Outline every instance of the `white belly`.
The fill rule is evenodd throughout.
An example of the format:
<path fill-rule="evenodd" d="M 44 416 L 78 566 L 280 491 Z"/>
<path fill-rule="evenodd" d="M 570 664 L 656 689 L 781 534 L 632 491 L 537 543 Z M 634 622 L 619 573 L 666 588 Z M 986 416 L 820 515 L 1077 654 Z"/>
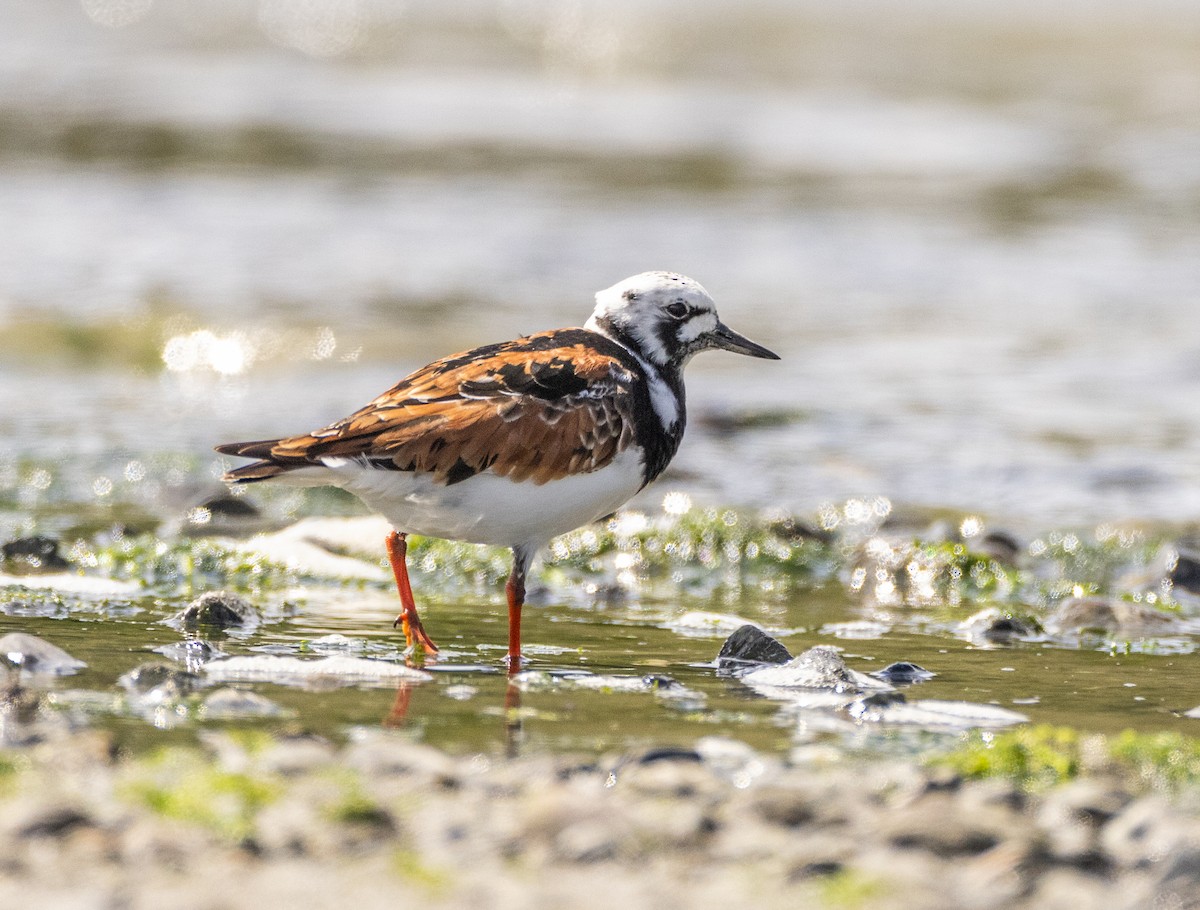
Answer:
<path fill-rule="evenodd" d="M 540 547 L 553 538 L 613 512 L 630 499 L 642 486 L 642 465 L 636 449 L 628 449 L 603 469 L 538 485 L 528 482 L 518 483 L 486 472 L 449 486 L 435 484 L 428 475 L 371 468 L 349 459 L 325 459 L 325 468 L 305 468 L 280 477 L 300 484 L 334 484 L 358 496 L 368 507 L 384 516 L 400 532 L 490 545 Z"/>

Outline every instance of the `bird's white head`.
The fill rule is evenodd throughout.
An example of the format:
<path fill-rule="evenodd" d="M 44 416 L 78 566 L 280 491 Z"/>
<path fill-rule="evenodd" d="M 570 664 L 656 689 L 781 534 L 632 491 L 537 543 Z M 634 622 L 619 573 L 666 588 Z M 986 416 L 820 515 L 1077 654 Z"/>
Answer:
<path fill-rule="evenodd" d="M 761 358 L 779 359 L 776 354 L 731 330 L 720 322 L 712 298 L 697 281 L 676 273 L 656 271 L 643 273 L 626 279 L 596 294 L 596 307 L 585 327 L 607 336 L 629 348 L 649 362 L 661 367 L 682 368 L 694 354 L 706 349 L 722 349 Z"/>

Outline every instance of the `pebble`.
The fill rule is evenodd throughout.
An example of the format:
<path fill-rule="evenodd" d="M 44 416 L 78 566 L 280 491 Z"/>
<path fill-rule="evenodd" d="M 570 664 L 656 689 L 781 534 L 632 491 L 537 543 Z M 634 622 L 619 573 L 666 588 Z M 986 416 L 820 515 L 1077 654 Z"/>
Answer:
<path fill-rule="evenodd" d="M 1200 594 L 1200 554 L 1193 552 L 1180 550 L 1178 553 L 1168 576 L 1175 587 L 1183 590 L 1191 594 Z"/>
<path fill-rule="evenodd" d="M 0 661 L 5 661 L 10 666 L 20 670 L 25 674 L 42 675 L 59 675 L 70 674 L 86 667 L 86 663 L 73 657 L 62 649 L 46 640 L 27 633 L 13 632 L 0 637 Z"/>
<path fill-rule="evenodd" d="M 92 824 L 87 810 L 74 803 L 55 798 L 44 800 L 29 795 L 5 803 L 4 811 L 0 816 L 0 838 L 18 838 L 61 837 L 76 827 Z"/>
<path fill-rule="evenodd" d="M 786 664 L 793 657 L 784 645 L 755 625 L 744 624 L 731 634 L 722 645 L 717 656 L 717 667 L 723 670 L 734 670 L 762 664 Z"/>
<path fill-rule="evenodd" d="M 1179 624 L 1178 619 L 1147 604 L 1121 600 L 1100 598 L 1068 598 L 1062 602 L 1046 621 L 1046 630 L 1059 634 L 1069 634 L 1096 630 L 1123 633 L 1142 632 L 1160 634 L 1172 632 Z"/>
<path fill-rule="evenodd" d="M 176 700 L 198 689 L 202 683 L 201 676 L 165 663 L 149 662 L 138 666 L 119 677 L 118 684 L 129 693 L 145 699 L 160 701 Z"/>
<path fill-rule="evenodd" d="M 201 639 L 187 639 L 183 641 L 159 647 L 154 650 L 171 660 L 184 664 L 189 671 L 195 672 L 207 662 L 227 655 L 211 643 Z"/>
<path fill-rule="evenodd" d="M 305 659 L 288 656 L 264 655 L 240 655 L 206 663 L 202 669 L 209 682 L 267 682 L 279 685 L 312 688 L 330 688 L 349 685 L 371 685 L 392 686 L 401 680 L 413 683 L 427 681 L 432 678 L 429 673 L 411 668 L 397 662 L 339 655 L 315 659 Z"/>
<path fill-rule="evenodd" d="M 287 713 L 278 704 L 263 696 L 248 690 L 225 687 L 213 691 L 204 698 L 199 716 L 203 720 L 224 720 L 263 717 L 275 717 Z"/>
<path fill-rule="evenodd" d="M 880 670 L 868 674 L 893 685 L 919 682 L 934 678 L 936 674 L 910 661 L 898 661 L 892 663 Z"/>
<path fill-rule="evenodd" d="M 60 555 L 59 549 L 60 545 L 58 540 L 43 536 L 31 536 L 16 539 L 5 543 L 0 547 L 0 557 L 3 561 L 15 563 L 27 568 L 55 571 L 67 569 L 70 563 Z"/>
<path fill-rule="evenodd" d="M 261 616 L 258 610 L 243 598 L 225 591 L 206 592 L 194 600 L 186 607 L 170 619 L 168 623 L 187 629 L 205 627 L 218 630 L 235 629 L 247 630 L 256 627 L 261 621 Z"/>
<path fill-rule="evenodd" d="M 791 688 L 828 689 L 838 693 L 887 690 L 892 688 L 885 683 L 853 670 L 848 667 L 836 648 L 824 645 L 817 645 L 785 664 L 755 669 L 741 678 L 749 685 Z"/>

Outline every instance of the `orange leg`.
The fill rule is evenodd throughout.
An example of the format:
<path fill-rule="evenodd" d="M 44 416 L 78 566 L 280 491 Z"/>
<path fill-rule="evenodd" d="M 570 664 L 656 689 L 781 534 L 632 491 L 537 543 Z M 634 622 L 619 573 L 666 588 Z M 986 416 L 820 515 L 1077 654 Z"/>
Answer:
<path fill-rule="evenodd" d="M 525 595 L 523 580 L 513 573 L 506 584 L 506 591 L 509 615 L 509 642 L 507 658 L 510 674 L 519 671 L 521 662 L 521 639 L 520 630 L 521 616 Z"/>
<path fill-rule="evenodd" d="M 506 585 L 509 616 L 509 643 L 507 656 L 508 670 L 510 675 L 519 671 L 521 667 L 521 638 L 520 629 L 522 609 L 526 595 L 525 584 L 526 573 L 532 556 L 524 547 L 515 547 L 513 568 Z"/>
<path fill-rule="evenodd" d="M 418 616 L 406 564 L 406 535 L 393 531 L 386 539 L 387 552 L 395 578 L 403 610 L 394 621 L 393 626 L 402 626 L 408 648 L 412 649 L 417 642 L 428 651 L 436 654 L 439 649 L 425 631 Z"/>

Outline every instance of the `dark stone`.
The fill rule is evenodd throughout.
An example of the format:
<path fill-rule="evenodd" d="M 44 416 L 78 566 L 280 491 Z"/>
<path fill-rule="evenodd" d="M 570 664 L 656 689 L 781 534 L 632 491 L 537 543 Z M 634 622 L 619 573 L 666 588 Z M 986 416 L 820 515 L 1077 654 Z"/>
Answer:
<path fill-rule="evenodd" d="M 219 516 L 232 519 L 247 519 L 260 517 L 260 510 L 242 496 L 235 496 L 225 493 L 220 493 L 212 496 L 200 503 L 200 507 L 207 509 L 214 516 Z"/>
<path fill-rule="evenodd" d="M 680 747 L 659 747 L 647 751 L 636 759 L 636 763 L 644 765 L 667 761 L 678 761 L 699 763 L 703 761 L 702 756 L 694 750 Z"/>
<path fill-rule="evenodd" d="M 1027 637 L 1037 634 L 1030 625 L 1018 618 L 1004 616 L 996 619 L 985 628 L 981 635 L 988 641 L 1000 642 Z"/>
<path fill-rule="evenodd" d="M 832 876 L 842 871 L 844 867 L 842 863 L 831 860 L 809 862 L 800 866 L 789 874 L 789 881 L 801 881 Z"/>
<path fill-rule="evenodd" d="M 834 538 L 834 534 L 830 531 L 813 527 L 792 517 L 788 517 L 774 522 L 770 526 L 770 530 L 779 537 L 791 543 L 801 543 L 808 540 L 824 543 L 830 543 Z"/>
<path fill-rule="evenodd" d="M 59 553 L 59 542 L 55 539 L 43 536 L 31 536 L 13 540 L 0 546 L 0 552 L 4 560 L 33 568 L 52 570 L 66 569 L 70 565 Z"/>
<path fill-rule="evenodd" d="M 785 664 L 791 660 L 792 656 L 785 646 L 756 626 L 745 624 L 735 631 L 724 641 L 717 658 L 717 665 L 719 669 L 731 670 L 754 665 L 769 664 Z"/>
<path fill-rule="evenodd" d="M 1200 594 L 1200 556 L 1180 551 L 1175 564 L 1170 573 L 1170 579 L 1174 586 L 1195 594 Z"/>
<path fill-rule="evenodd" d="M 901 692 L 888 691 L 869 694 L 857 699 L 855 703 L 866 708 L 882 708 L 897 704 L 903 704 L 907 703 L 907 697 Z"/>
<path fill-rule="evenodd" d="M 933 678 L 935 674 L 914 663 L 906 661 L 897 661 L 880 670 L 869 674 L 892 684 L 903 684 L 919 682 Z"/>
<path fill-rule="evenodd" d="M 48 805 L 31 812 L 27 816 L 19 821 L 17 835 L 25 838 L 46 837 L 60 837 L 81 826 L 89 826 L 94 823 L 85 813 L 74 807 L 63 805 Z"/>
<path fill-rule="evenodd" d="M 975 548 L 977 552 L 987 555 L 1004 565 L 1014 565 L 1021 553 L 1022 549 L 1020 542 L 1012 535 L 1003 531 L 993 531 L 984 535 Z"/>
<path fill-rule="evenodd" d="M 242 628 L 256 624 L 260 619 L 258 611 L 244 599 L 225 591 L 206 592 L 173 617 L 173 621 L 189 629 L 204 626 L 222 629 L 235 627 Z"/>

